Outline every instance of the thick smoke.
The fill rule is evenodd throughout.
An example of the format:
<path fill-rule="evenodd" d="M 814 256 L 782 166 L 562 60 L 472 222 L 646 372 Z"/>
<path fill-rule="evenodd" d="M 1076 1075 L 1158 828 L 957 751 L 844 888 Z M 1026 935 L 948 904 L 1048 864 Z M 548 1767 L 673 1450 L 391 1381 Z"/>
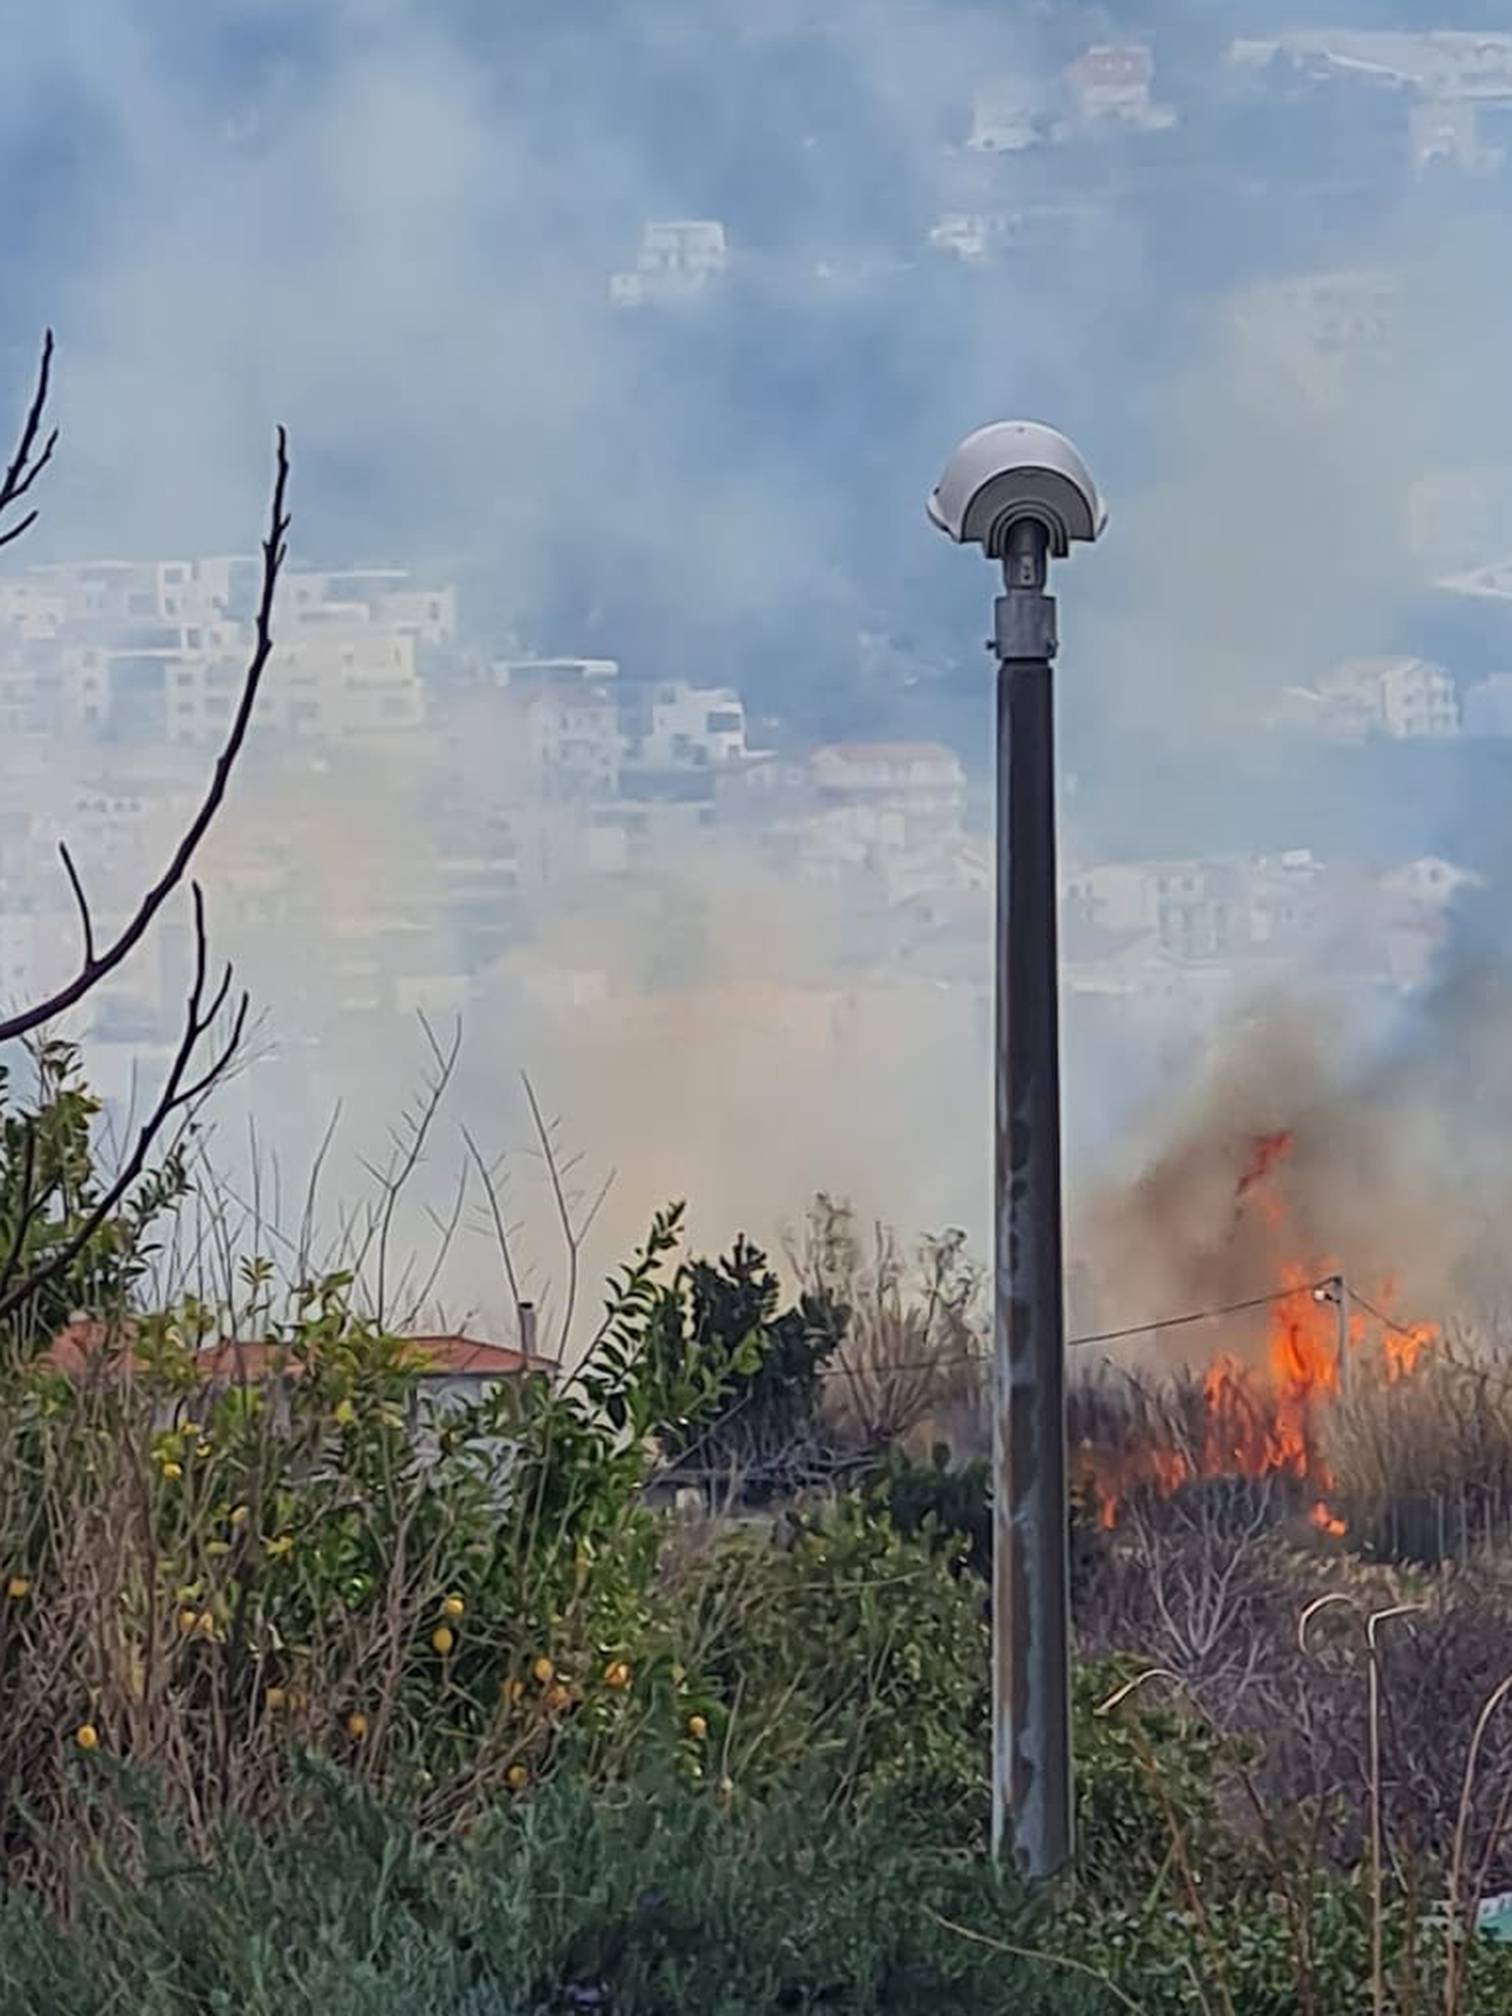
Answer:
<path fill-rule="evenodd" d="M 1055 149 L 997 168 L 1017 204 L 1067 198 L 1106 213 L 1099 237 L 966 274 L 925 247 L 940 214 L 990 200 L 960 146 L 982 80 L 1060 66 L 1091 40 L 1134 31 L 1123 8 L 952 4 L 590 5 L 563 13 L 404 0 L 245 0 L 210 11 L 182 0 L 60 0 L 11 31 L 0 102 L 11 135 L 7 323 L 19 385 L 34 325 L 58 324 L 63 457 L 27 557 L 245 549 L 262 519 L 270 423 L 293 430 L 297 554 L 318 562 L 390 560 L 464 581 L 464 617 L 485 641 L 621 656 L 628 675 L 730 680 L 804 738 L 926 732 L 956 739 L 980 781 L 990 745 L 984 636 L 991 578 L 929 534 L 921 500 L 957 437 L 1009 409 L 1041 414 L 1079 437 L 1114 503 L 1108 542 L 1061 573 L 1067 852 L 1085 856 L 1316 845 L 1329 853 L 1424 852 L 1458 804 L 1441 776 L 1384 808 L 1380 778 L 1346 781 L 1258 734 L 1277 693 L 1342 655 L 1397 647 L 1413 585 L 1404 500 L 1409 478 L 1446 460 L 1512 461 L 1512 413 L 1491 335 L 1506 322 L 1496 218 L 1456 211 L 1400 179 L 1359 224 L 1320 215 L 1308 151 L 1250 161 L 1207 109 L 1211 77 L 1171 59 L 1198 31 L 1183 7 L 1151 10 L 1161 61 L 1183 92 L 1179 130 L 1071 169 Z M 531 1071 L 590 1197 L 614 1168 L 592 1258 L 610 1260 L 667 1197 L 689 1196 L 702 1243 L 775 1230 L 821 1184 L 910 1229 L 959 1221 L 984 1243 L 989 1209 L 985 904 L 978 989 L 856 989 L 842 898 L 788 883 L 741 848 L 660 863 L 596 908 L 568 903 L 538 921 L 534 950 L 558 971 L 601 971 L 610 997 L 564 1011 L 501 972 L 467 1001 L 457 1097 L 489 1151 L 510 1149 L 539 1267 L 561 1271 L 516 1074 Z M 1477 1277 L 1501 1183 L 1485 1088 L 1499 1079 L 1499 1004 L 1466 955 L 1424 1014 L 1386 1040 L 1338 993 L 1231 1001 L 1216 1063 L 1166 1068 L 1155 1027 L 1114 1038 L 1067 1013 L 1071 1180 L 1110 1323 L 1256 1292 L 1278 1257 L 1232 1199 L 1255 1136 L 1292 1131 L 1283 1187 L 1297 1246 L 1433 1301 Z M 229 942 L 266 1012 L 271 1053 L 228 1100 L 227 1147 L 255 1112 L 293 1191 L 337 1099 L 345 1116 L 330 1188 L 359 1183 L 425 1061 L 420 1039 L 304 1040 L 322 1010 L 340 921 L 381 889 L 423 904 L 431 844 L 512 762 L 503 727 L 479 726 L 462 772 L 418 750 L 395 770 L 290 781 L 272 759 L 240 780 L 207 872 L 212 907 L 237 847 L 296 828 L 310 921 L 274 947 Z M 1261 338 L 1235 333 L 1237 289 L 1332 263 L 1392 267 L 1407 303 L 1399 356 L 1322 401 Z M 612 315 L 605 286 L 650 217 L 724 216 L 736 258 L 725 300 L 670 323 Z M 455 1303 L 497 1303 L 496 1259 L 470 1214 L 449 1276 Z M 928 676 L 910 693 L 860 674 L 862 629 L 903 637 Z M 1247 232 L 1207 192 L 1265 177 Z M 437 1133 L 426 1202 L 443 1209 L 458 1143 Z M 1495 967 L 1502 941 L 1493 917 L 1475 947 Z"/>
<path fill-rule="evenodd" d="M 1506 1039 L 1511 1002 L 1504 974 L 1450 954 L 1445 981 L 1362 1061 L 1358 1030 L 1322 997 L 1261 1000 L 1232 1029 L 1196 1082 L 1129 1133 L 1120 1169 L 1090 1192 L 1078 1214 L 1072 1248 L 1085 1272 L 1081 1320 L 1101 1331 L 1226 1306 L 1337 1271 L 1399 1321 L 1427 1321 L 1449 1328 L 1482 1324 L 1506 1305 L 1507 1266 L 1504 1231 L 1512 1196 L 1505 1146 L 1512 1107 L 1512 1071 Z M 1125 1351 L 1155 1350 L 1169 1363 L 1258 1340 L 1267 1324 L 1263 1311 L 1131 1340 Z"/>

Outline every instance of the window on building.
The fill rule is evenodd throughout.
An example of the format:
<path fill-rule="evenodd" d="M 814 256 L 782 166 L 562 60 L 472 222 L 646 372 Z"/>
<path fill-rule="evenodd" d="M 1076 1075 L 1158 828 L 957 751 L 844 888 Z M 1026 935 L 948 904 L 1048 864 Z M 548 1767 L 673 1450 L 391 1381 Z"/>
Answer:
<path fill-rule="evenodd" d="M 734 709 L 711 710 L 706 717 L 706 731 L 715 734 L 740 733 L 743 725 L 742 715 Z"/>

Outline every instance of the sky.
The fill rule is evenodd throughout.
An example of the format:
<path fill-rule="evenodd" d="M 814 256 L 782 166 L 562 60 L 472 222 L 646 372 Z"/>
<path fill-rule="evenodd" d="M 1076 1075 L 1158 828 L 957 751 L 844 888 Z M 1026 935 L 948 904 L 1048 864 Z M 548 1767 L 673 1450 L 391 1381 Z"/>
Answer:
<path fill-rule="evenodd" d="M 245 550 L 263 524 L 274 423 L 291 430 L 296 558 L 414 565 L 463 582 L 465 621 L 541 650 L 614 654 L 628 674 L 731 682 L 804 739 L 851 734 L 940 734 L 987 771 L 989 574 L 929 531 L 922 502 L 957 438 L 1010 411 L 1053 421 L 1084 448 L 1113 506 L 1108 539 L 1061 570 L 1061 721 L 1068 846 L 1110 853 L 1231 846 L 1502 847 L 1496 770 L 1416 771 L 1411 784 L 1256 741 L 1253 723 L 1276 687 L 1341 655 L 1398 648 L 1423 613 L 1402 510 L 1411 477 L 1440 466 L 1512 464 L 1512 402 L 1499 361 L 1507 309 L 1509 185 L 1425 193 L 1377 107 L 1262 113 L 1220 103 L 1214 68 L 1224 37 L 1290 25 L 1291 14 L 1248 0 L 1214 26 L 1209 7 L 883 0 L 584 0 L 570 11 L 467 0 L 56 0 L 10 29 L 0 88 L 4 361 L 15 401 L 43 324 L 57 328 L 61 453 L 27 557 Z M 745 930 L 725 932 L 706 984 L 746 993 L 748 1022 L 711 1025 L 708 998 L 656 1034 L 616 1025 L 576 1051 L 545 1029 L 490 1027 L 469 1040 L 472 1097 L 498 1098 L 500 1136 L 519 1139 L 518 1069 L 541 1073 L 574 1132 L 607 1165 L 655 1138 L 654 1176 L 621 1181 L 623 1237 L 655 1187 L 703 1188 L 711 1243 L 817 1187 L 870 1183 L 864 1203 L 912 1230 L 983 1212 L 979 1036 L 937 1024 L 867 1034 L 844 1084 L 748 998 L 779 942 L 829 931 L 735 862 L 724 889 Z M 1097 237 L 977 274 L 925 249 L 931 223 L 977 202 L 982 170 L 960 152 L 981 79 L 1060 66 L 1090 40 L 1152 33 L 1178 129 L 1112 149 L 1046 149 L 1011 166 L 1013 201 L 1119 200 Z M 1402 362 L 1321 407 L 1274 353 L 1234 335 L 1235 289 L 1324 264 L 1388 264 L 1406 276 Z M 721 217 L 735 257 L 729 286 L 685 317 L 615 315 L 606 284 L 653 216 Z M 1069 1032 L 1071 1098 L 1116 1115 L 1126 1065 Z M 1417 6 L 1353 2 L 1325 11 L 1366 26 L 1430 26 Z M 363 875 L 361 848 L 346 825 L 332 833 L 328 872 Z M 403 1087 L 398 1066 L 344 1091 L 368 1110 Z M 856 649 L 863 628 L 897 643 L 878 674 Z M 1463 0 L 1466 27 L 1495 10 Z"/>

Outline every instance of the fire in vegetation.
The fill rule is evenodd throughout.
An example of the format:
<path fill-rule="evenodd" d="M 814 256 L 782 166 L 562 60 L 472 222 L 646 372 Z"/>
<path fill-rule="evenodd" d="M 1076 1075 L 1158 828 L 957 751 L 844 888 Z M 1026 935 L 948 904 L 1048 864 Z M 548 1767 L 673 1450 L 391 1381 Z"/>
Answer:
<path fill-rule="evenodd" d="M 1324 1534 L 1340 1536 L 1345 1524 L 1328 1502 L 1333 1483 L 1323 1445 L 1327 1411 L 1353 1383 L 1366 1378 L 1392 1383 L 1410 1374 L 1437 1337 L 1436 1325 L 1399 1325 L 1391 1314 L 1392 1283 L 1372 1283 L 1366 1302 L 1341 1289 L 1341 1268 L 1329 1255 L 1284 1258 L 1291 1244 L 1285 1182 L 1293 1135 L 1277 1130 L 1250 1142 L 1233 1189 L 1233 1232 L 1258 1230 L 1262 1236 L 1243 1243 L 1272 1254 L 1275 1294 L 1259 1308 L 1235 1310 L 1221 1320 L 1226 1347 L 1154 1397 L 1134 1377 L 1118 1406 L 1082 1405 L 1077 1446 L 1101 1525 L 1113 1528 L 1132 1494 L 1166 1496 L 1199 1479 L 1234 1478 L 1283 1482 L 1310 1510 L 1311 1522 Z"/>

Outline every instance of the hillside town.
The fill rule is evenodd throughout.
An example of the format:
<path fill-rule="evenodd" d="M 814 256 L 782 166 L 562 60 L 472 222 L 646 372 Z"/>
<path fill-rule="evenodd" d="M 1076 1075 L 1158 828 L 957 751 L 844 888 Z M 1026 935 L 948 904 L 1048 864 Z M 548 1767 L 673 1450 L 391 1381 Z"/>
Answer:
<path fill-rule="evenodd" d="M 912 999 L 986 1040 L 993 841 L 984 752 L 919 709 L 890 731 L 885 703 L 849 736 L 815 735 L 717 656 L 688 671 L 607 632 L 557 619 L 528 642 L 469 610 L 456 582 L 401 566 L 293 567 L 283 579 L 243 789 L 258 812 L 219 831 L 206 868 L 218 929 L 238 956 L 279 972 L 280 1019 L 307 1040 L 395 1017 L 521 1001 L 556 1019 L 640 993 L 719 984 L 683 884 L 707 873 L 738 903 L 743 878 L 757 873 L 818 907 L 823 954 L 772 947 L 762 977 L 779 1020 L 817 1014 L 836 1042 L 857 1039 L 858 1005 Z M 943 205 L 910 244 L 816 248 L 806 283 L 880 286 L 1013 273 L 1016 259 L 1070 271 L 1188 189 L 1189 143 L 1223 154 L 1230 200 L 1247 202 L 1247 146 L 1269 160 L 1279 132 L 1350 134 L 1346 174 L 1309 141 L 1288 199 L 1346 216 L 1365 184 L 1465 202 L 1502 183 L 1512 122 L 1512 33 L 1299 31 L 1231 43 L 1194 85 L 1144 40 L 1093 42 L 1056 72 L 983 76 L 937 146 L 931 184 Z M 0 722 L 15 772 L 0 832 L 0 995 L 32 994 L 71 957 L 75 902 L 55 851 L 66 834 L 99 916 L 128 901 L 201 788 L 207 760 L 226 735 L 254 638 L 256 559 L 224 554 L 15 566 L 0 584 Z M 1298 835 L 1281 816 L 1249 845 L 1180 859 L 1126 844 L 1113 857 L 1083 830 L 1071 789 L 1062 864 L 1066 1012 L 1092 1029 L 1148 1021 L 1180 1042 L 1216 1026 L 1237 995 L 1302 977 L 1390 1004 L 1427 985 L 1455 910 L 1482 884 L 1478 869 L 1419 844 L 1391 852 Z M 1407 764 L 1512 736 L 1512 662 L 1495 621 L 1512 599 L 1512 467 L 1420 468 L 1394 506 L 1413 593 L 1493 619 L 1474 649 L 1381 648 L 1279 663 L 1254 718 L 1235 725 L 1288 750 L 1399 751 Z M 1415 307 L 1391 263 L 1293 258 L 1228 269 L 1213 304 L 1235 371 L 1323 413 L 1393 379 L 1412 355 Z M 792 267 L 743 242 L 738 219 L 647 217 L 603 301 L 615 329 L 652 332 L 792 280 Z M 101 1083 L 117 1088 L 176 1015 L 185 947 L 170 929 L 91 1001 Z M 858 692 L 938 677 L 927 656 L 864 630 L 851 643 Z M 320 943 L 320 959 L 289 994 L 279 948 Z M 633 906 L 646 953 L 626 956 L 621 921 Z M 582 927 L 569 947 L 556 922 L 570 913 Z"/>
<path fill-rule="evenodd" d="M 400 569 L 293 570 L 282 581 L 273 654 L 259 700 L 248 784 L 260 816 L 229 824 L 209 856 L 219 926 L 236 943 L 284 944 L 313 931 L 324 945 L 321 981 L 302 1011 L 318 1029 L 404 1014 L 461 1012 L 503 978 L 554 1013 L 605 1002 L 625 980 L 577 950 L 567 966 L 545 942 L 545 923 L 563 902 L 614 912 L 632 886 L 652 890 L 704 859 L 735 884 L 746 869 L 819 893 L 848 928 L 796 990 L 819 988 L 845 1027 L 844 1002 L 875 991 L 945 990 L 986 1029 L 992 840 L 988 804 L 964 751 L 930 740 L 841 741 L 800 747 L 777 720 L 755 727 L 742 694 L 729 684 L 626 680 L 614 659 L 496 651 L 466 635 L 453 586 L 417 581 Z M 0 841 L 0 986 L 8 1000 L 35 996 L 73 956 L 74 902 L 56 853 L 66 836 L 100 918 L 131 901 L 202 788 L 206 757 L 225 736 L 254 638 L 255 560 L 216 556 L 146 562 L 89 562 L 18 570 L 0 589 L 0 690 L 14 775 Z M 1207 859 L 1078 859 L 1074 838 L 1062 871 L 1065 984 L 1071 1013 L 1146 1012 L 1176 1026 L 1210 1026 L 1237 990 L 1320 970 L 1389 999 L 1425 985 L 1455 904 L 1480 878 L 1444 859 L 1322 860 L 1305 848 Z M 1410 658 L 1360 658 L 1278 691 L 1270 732 L 1322 741 L 1435 743 L 1512 731 L 1505 675 L 1462 693 L 1446 668 Z M 146 1043 L 167 1043 L 178 1010 L 183 940 L 171 929 L 94 999 L 93 1040 L 107 1088 Z M 378 818 L 367 859 L 385 872 L 317 872 L 344 823 L 386 792 L 418 846 L 388 864 Z M 662 892 L 647 928 L 673 932 L 678 904 Z M 57 749 L 75 751 L 67 790 L 58 790 Z M 696 966 L 676 969 L 687 986 L 710 981 Z"/>

